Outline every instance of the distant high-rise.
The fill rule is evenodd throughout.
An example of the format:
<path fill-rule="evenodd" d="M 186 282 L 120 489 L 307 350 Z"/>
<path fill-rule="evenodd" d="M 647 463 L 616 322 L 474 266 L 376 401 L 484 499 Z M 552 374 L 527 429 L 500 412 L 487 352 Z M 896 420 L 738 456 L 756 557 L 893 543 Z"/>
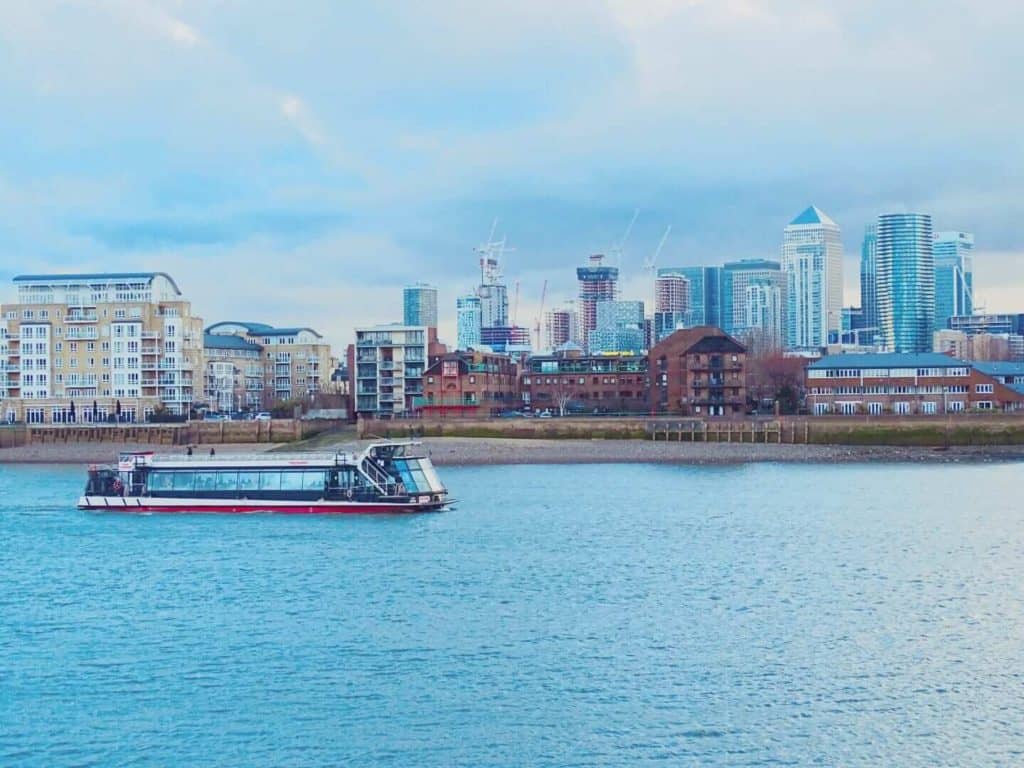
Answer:
<path fill-rule="evenodd" d="M 507 287 L 503 282 L 498 259 L 492 256 L 485 256 L 480 259 L 481 275 L 481 282 L 477 293 L 481 301 L 482 327 L 508 327 L 508 298 Z"/>
<path fill-rule="evenodd" d="M 863 314 L 864 329 L 875 329 L 879 328 L 877 283 L 877 261 L 876 257 L 877 239 L 877 224 L 870 224 L 865 227 L 865 231 L 861 247 L 860 280 L 861 309 Z"/>
<path fill-rule="evenodd" d="M 578 319 L 575 310 L 570 307 L 560 309 L 553 309 L 546 312 L 544 317 L 545 349 L 552 351 L 568 343 L 578 343 Z"/>
<path fill-rule="evenodd" d="M 596 304 L 596 327 L 591 331 L 588 350 L 592 353 L 607 352 L 627 352 L 638 354 L 645 348 L 645 320 L 644 303 L 640 301 L 601 301 Z"/>
<path fill-rule="evenodd" d="M 720 327 L 722 322 L 721 313 L 721 296 L 722 266 L 692 266 L 690 267 L 673 267 L 659 268 L 657 273 L 659 277 L 671 275 L 680 275 L 688 279 L 688 302 L 687 315 L 685 323 L 686 327 L 707 326 Z"/>
<path fill-rule="evenodd" d="M 617 294 L 618 268 L 603 264 L 603 255 L 590 255 L 588 265 L 576 269 L 579 283 L 579 306 L 582 341 L 585 348 L 590 349 L 589 342 L 590 333 L 597 327 L 597 304 L 603 301 L 615 301 Z"/>
<path fill-rule="evenodd" d="M 438 316 L 437 301 L 437 287 L 424 283 L 418 283 L 404 287 L 403 300 L 404 325 L 411 326 L 437 327 Z"/>
<path fill-rule="evenodd" d="M 476 295 L 471 294 L 458 297 L 456 302 L 457 306 L 457 346 L 459 350 L 474 349 L 479 349 L 482 343 L 481 336 L 482 321 L 481 298 Z"/>
<path fill-rule="evenodd" d="M 969 315 L 973 314 L 973 260 L 974 238 L 972 234 L 954 231 L 934 233 L 933 252 L 935 275 L 935 330 L 943 330 L 947 328 L 950 317 Z"/>
<path fill-rule="evenodd" d="M 784 327 L 777 324 L 785 322 L 785 307 L 776 303 L 786 301 L 786 277 L 782 272 L 779 262 L 762 259 L 747 259 L 724 264 L 722 271 L 722 316 L 721 328 L 727 333 L 735 336 L 764 331 L 775 342 L 784 344 Z M 748 291 L 752 287 L 764 288 L 766 290 Z M 771 309 L 766 315 L 764 309 L 770 305 Z M 770 323 L 767 327 L 762 327 L 762 321 Z"/>
<path fill-rule="evenodd" d="M 785 341 L 785 290 L 779 281 L 757 281 L 747 285 L 744 290 L 744 321 L 742 327 L 736 328 L 736 333 L 764 351 L 782 349 Z"/>
<path fill-rule="evenodd" d="M 901 353 L 931 352 L 935 319 L 935 280 L 932 223 L 930 215 L 914 213 L 886 214 L 879 216 L 877 227 L 877 283 L 879 322 L 881 342 L 886 351 Z"/>
<path fill-rule="evenodd" d="M 793 349 L 817 349 L 827 345 L 830 331 L 839 332 L 841 323 L 842 287 L 842 244 L 839 226 L 821 210 L 812 205 L 793 220 L 784 228 L 781 266 L 787 278 L 787 345 Z"/>
<path fill-rule="evenodd" d="M 659 274 L 655 281 L 655 308 L 653 319 L 651 346 L 672 333 L 677 329 L 686 326 L 689 318 L 690 294 L 690 282 L 684 275 L 677 273 Z"/>

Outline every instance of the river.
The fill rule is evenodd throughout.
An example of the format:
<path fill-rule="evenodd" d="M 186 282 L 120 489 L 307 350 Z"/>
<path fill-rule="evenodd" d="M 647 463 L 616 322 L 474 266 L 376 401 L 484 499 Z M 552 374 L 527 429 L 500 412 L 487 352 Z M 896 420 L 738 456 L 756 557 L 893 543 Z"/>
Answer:
<path fill-rule="evenodd" d="M 101 515 L 73 508 L 85 475 L 78 467 L 0 466 L 0 766 L 124 765 L 289 766 L 999 765 L 1024 763 L 1024 463 L 969 465 L 746 465 L 715 467 L 615 465 L 444 468 L 441 474 L 460 501 L 453 512 L 408 517 L 162 516 Z"/>

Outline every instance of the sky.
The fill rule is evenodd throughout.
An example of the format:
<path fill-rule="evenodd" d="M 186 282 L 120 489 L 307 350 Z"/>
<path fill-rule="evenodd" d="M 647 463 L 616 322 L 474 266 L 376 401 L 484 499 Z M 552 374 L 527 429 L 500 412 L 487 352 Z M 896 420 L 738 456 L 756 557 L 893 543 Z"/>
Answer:
<path fill-rule="evenodd" d="M 353 326 L 401 320 L 401 286 L 422 280 L 438 284 L 442 338 L 455 342 L 455 296 L 472 288 L 478 275 L 474 248 L 495 228 L 510 246 L 504 265 L 512 295 L 519 283 L 518 323 L 533 326 L 545 280 L 548 309 L 575 294 L 575 266 L 619 243 L 635 210 L 640 214 L 619 258 L 624 298 L 648 298 L 653 291 L 643 265 L 671 226 L 657 265 L 719 264 L 735 258 L 778 258 L 783 226 L 812 202 L 829 214 L 844 231 L 846 303 L 857 303 L 857 261 L 863 227 L 884 211 L 932 213 L 935 228 L 976 234 L 976 295 L 988 311 L 1024 311 L 1024 69 L 1019 48 L 1024 6 L 1015 0 L 900 0 L 688 0 L 351 2 L 328 0 L 0 0 L 0 301 L 15 298 L 9 277 L 21 273 L 154 269 L 170 272 L 206 323 L 229 319 L 312 326 L 339 347 L 351 341 Z"/>

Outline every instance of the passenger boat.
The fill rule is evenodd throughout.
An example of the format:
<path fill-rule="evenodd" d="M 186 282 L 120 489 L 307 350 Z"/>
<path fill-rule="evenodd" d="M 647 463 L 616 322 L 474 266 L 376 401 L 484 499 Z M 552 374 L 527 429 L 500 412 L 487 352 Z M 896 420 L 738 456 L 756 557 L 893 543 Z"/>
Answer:
<path fill-rule="evenodd" d="M 90 466 L 86 487 L 77 507 L 96 511 L 239 513 L 268 512 L 302 514 L 371 513 L 405 513 L 443 510 L 452 502 L 429 457 L 413 442 L 383 442 L 370 445 L 359 454 L 293 455 L 265 454 L 254 456 L 157 456 L 150 452 L 121 452 L 117 467 Z"/>

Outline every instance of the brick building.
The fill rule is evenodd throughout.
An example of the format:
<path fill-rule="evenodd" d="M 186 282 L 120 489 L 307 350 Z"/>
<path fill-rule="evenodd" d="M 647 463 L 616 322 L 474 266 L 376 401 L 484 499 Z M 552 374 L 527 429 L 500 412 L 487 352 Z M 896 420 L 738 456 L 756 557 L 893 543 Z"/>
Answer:
<path fill-rule="evenodd" d="M 971 411 L 1008 411 L 1024 409 L 1024 392 L 982 363 L 973 363 L 937 353 L 914 354 L 853 354 L 828 356 L 810 364 L 805 372 L 808 408 L 815 414 L 931 415 Z"/>
<path fill-rule="evenodd" d="M 657 343 L 649 352 L 650 368 L 649 401 L 651 413 L 672 413 L 697 416 L 729 416 L 745 413 L 747 403 L 746 380 L 746 348 L 719 328 L 703 326 L 678 330 Z"/>
<path fill-rule="evenodd" d="M 531 357 L 526 363 L 521 382 L 523 402 L 538 411 L 549 410 L 554 414 L 577 413 L 643 413 L 647 412 L 648 359 L 645 355 L 626 354 L 585 355 L 578 349 L 569 345 L 557 354 Z"/>
<path fill-rule="evenodd" d="M 433 361 L 424 373 L 423 396 L 414 400 L 414 409 L 422 415 L 440 417 L 490 416 L 505 410 L 518 408 L 521 404 L 518 388 L 518 371 L 513 361 L 508 356 L 469 350 L 443 354 Z"/>

